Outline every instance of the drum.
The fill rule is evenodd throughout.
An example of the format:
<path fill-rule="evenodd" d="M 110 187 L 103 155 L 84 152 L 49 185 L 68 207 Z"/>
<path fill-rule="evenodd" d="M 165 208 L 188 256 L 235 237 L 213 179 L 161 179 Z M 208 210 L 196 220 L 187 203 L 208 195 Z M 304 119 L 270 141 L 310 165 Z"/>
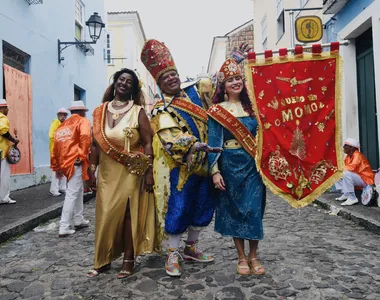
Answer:
<path fill-rule="evenodd" d="M 365 186 L 362 192 L 361 199 L 361 203 L 365 206 L 369 206 L 376 205 L 377 203 L 378 193 L 373 185 L 368 185 L 366 186 Z"/>
<path fill-rule="evenodd" d="M 10 165 L 11 164 L 16 164 L 20 161 L 21 157 L 21 153 L 19 149 L 16 146 L 12 145 L 9 149 L 6 155 L 6 158 Z"/>

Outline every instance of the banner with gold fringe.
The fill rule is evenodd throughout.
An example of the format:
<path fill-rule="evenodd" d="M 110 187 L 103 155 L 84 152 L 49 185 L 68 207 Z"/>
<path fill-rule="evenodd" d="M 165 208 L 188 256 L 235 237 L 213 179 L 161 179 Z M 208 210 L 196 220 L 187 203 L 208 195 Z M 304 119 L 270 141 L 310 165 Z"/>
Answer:
<path fill-rule="evenodd" d="M 272 51 L 265 51 L 264 58 L 258 59 L 253 51 L 248 54 L 248 63 L 246 67 L 246 77 L 248 88 L 259 124 L 259 128 L 257 136 L 257 148 L 256 163 L 265 184 L 273 193 L 282 197 L 293 207 L 298 208 L 308 205 L 341 178 L 343 170 L 343 157 L 341 131 L 341 59 L 339 55 L 339 43 L 331 43 L 329 52 L 323 52 L 320 44 L 313 45 L 311 53 L 303 53 L 303 47 L 295 47 L 294 55 L 288 56 L 288 49 L 279 49 L 279 55 L 274 57 Z"/>

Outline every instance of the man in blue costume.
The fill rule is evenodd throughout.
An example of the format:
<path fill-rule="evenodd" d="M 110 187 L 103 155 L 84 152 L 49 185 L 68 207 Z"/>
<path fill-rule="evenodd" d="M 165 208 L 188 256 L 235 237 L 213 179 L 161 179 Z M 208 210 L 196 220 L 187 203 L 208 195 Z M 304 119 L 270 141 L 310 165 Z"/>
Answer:
<path fill-rule="evenodd" d="M 158 102 L 152 112 L 152 118 L 154 161 L 154 170 L 156 205 L 158 229 L 158 239 L 162 239 L 165 231 L 168 235 L 168 254 L 165 265 L 166 273 L 171 276 L 181 276 L 181 269 L 178 261 L 180 256 L 178 250 L 182 234 L 188 230 L 188 236 L 183 255 L 185 259 L 201 262 L 213 262 L 213 257 L 205 254 L 197 247 L 197 243 L 201 228 L 206 226 L 211 222 L 214 211 L 214 202 L 211 196 L 207 168 L 207 152 L 219 152 L 221 148 L 212 148 L 207 145 L 207 104 L 199 95 L 195 83 L 189 85 L 182 90 L 178 73 L 170 52 L 164 44 L 154 40 L 148 40 L 142 49 L 141 60 L 155 79 L 163 94 L 163 100 Z"/>

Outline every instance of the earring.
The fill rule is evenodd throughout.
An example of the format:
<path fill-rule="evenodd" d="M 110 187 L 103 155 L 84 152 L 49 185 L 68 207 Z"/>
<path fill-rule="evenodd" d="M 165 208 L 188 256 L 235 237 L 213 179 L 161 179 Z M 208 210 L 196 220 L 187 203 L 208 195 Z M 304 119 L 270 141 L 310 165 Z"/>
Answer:
<path fill-rule="evenodd" d="M 130 100 L 133 100 L 132 93 L 130 95 Z"/>
<path fill-rule="evenodd" d="M 228 101 L 229 99 L 228 95 L 225 91 L 224 96 L 224 101 Z"/>

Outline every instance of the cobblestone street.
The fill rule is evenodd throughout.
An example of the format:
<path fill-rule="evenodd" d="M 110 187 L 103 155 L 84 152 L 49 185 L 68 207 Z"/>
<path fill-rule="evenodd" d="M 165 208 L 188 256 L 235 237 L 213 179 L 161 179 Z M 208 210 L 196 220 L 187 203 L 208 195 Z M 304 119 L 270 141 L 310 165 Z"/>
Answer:
<path fill-rule="evenodd" d="M 213 233 L 213 224 L 203 232 L 201 238 L 201 246 L 208 252 L 215 254 L 215 262 L 211 264 L 183 263 L 184 274 L 180 279 L 170 278 L 164 272 L 164 256 L 152 255 L 141 258 L 133 276 L 124 280 L 117 280 L 115 276 L 121 267 L 121 259 L 112 264 L 111 270 L 93 279 L 88 279 L 85 272 L 92 267 L 94 246 L 94 226 L 77 232 L 74 236 L 59 240 L 56 231 L 37 233 L 32 231 L 17 239 L 3 244 L 0 249 L 0 300 L 11 299 L 143 299 L 250 299 L 254 300 L 269 299 L 361 299 L 376 300 L 380 299 L 380 241 L 379 236 L 368 232 L 352 223 L 312 206 L 299 210 L 293 209 L 284 201 L 269 195 L 265 220 L 265 239 L 260 245 L 260 259 L 266 269 L 266 275 L 262 277 L 253 276 L 243 277 L 236 275 L 236 253 L 231 238 L 221 238 L 219 234 Z M 85 208 L 85 214 L 94 225 L 95 201 L 91 201 Z"/>

